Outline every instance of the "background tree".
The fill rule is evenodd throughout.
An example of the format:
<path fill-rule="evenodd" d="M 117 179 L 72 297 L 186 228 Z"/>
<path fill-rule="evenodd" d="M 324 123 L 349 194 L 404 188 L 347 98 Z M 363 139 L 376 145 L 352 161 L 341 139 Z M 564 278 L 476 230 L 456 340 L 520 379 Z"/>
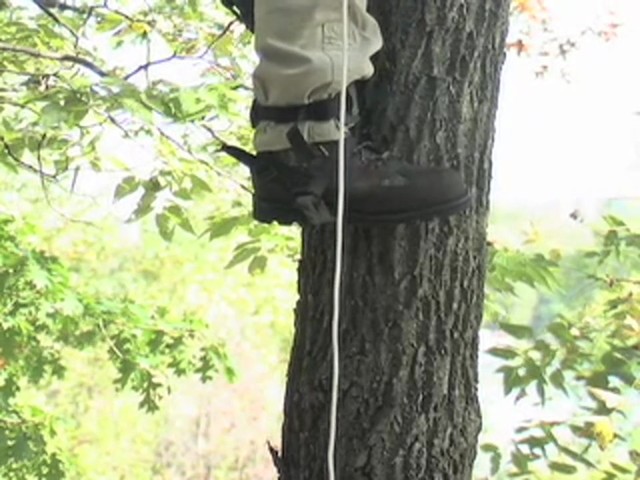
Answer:
<path fill-rule="evenodd" d="M 495 325 L 509 337 L 487 351 L 502 361 L 498 370 L 502 376 L 505 395 L 513 397 L 514 405 L 522 401 L 542 407 L 539 415 L 524 420 L 515 431 L 505 452 L 489 442 L 480 447 L 492 457 L 491 474 L 499 478 L 512 477 L 555 478 L 558 474 L 597 479 L 636 478 L 640 475 L 640 458 L 636 434 L 640 365 L 640 305 L 637 301 L 640 235 L 620 218 L 608 214 L 595 230 L 595 244 L 566 256 L 556 249 L 533 248 L 530 252 L 516 251 L 504 246 L 493 246 L 487 285 L 486 322 Z M 533 290 L 538 298 L 532 325 L 513 322 L 512 310 L 524 300 L 515 291 L 524 285 Z"/>
<path fill-rule="evenodd" d="M 475 197 L 471 212 L 442 221 L 383 228 L 350 227 L 347 234 L 342 342 L 342 377 L 337 452 L 339 477 L 353 479 L 467 479 L 471 476 L 481 422 L 477 396 L 478 331 L 482 317 L 486 263 L 486 232 L 492 143 L 500 70 L 503 60 L 510 2 L 501 0 L 474 3 L 409 1 L 391 2 L 371 0 L 370 9 L 380 21 L 386 45 L 376 60 L 378 71 L 365 97 L 363 130 L 371 141 L 403 160 L 462 168 Z M 280 475 L 285 480 L 317 480 L 325 476 L 330 374 L 330 332 L 333 228 L 304 229 L 300 275 L 300 299 L 296 313 L 296 329 L 288 379 Z"/>

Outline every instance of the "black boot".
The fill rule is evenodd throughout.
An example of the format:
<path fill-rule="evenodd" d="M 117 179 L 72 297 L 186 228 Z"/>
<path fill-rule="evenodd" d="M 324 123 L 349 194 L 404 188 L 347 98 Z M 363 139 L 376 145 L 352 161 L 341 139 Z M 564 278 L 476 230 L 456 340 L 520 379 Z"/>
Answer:
<path fill-rule="evenodd" d="M 348 223 L 367 224 L 387 224 L 429 219 L 454 214 L 469 206 L 470 197 L 459 173 L 450 169 L 418 166 L 390 160 L 366 147 L 356 146 L 353 137 L 347 137 L 346 142 L 346 219 Z M 265 223 L 276 222 L 282 224 L 296 223 L 317 225 L 334 222 L 337 199 L 337 170 L 338 142 L 308 144 L 294 125 L 288 134 L 292 149 L 273 152 L 263 152 L 253 155 L 235 147 L 226 146 L 222 149 L 250 168 L 254 187 L 253 204 L 253 215 L 256 220 Z"/>

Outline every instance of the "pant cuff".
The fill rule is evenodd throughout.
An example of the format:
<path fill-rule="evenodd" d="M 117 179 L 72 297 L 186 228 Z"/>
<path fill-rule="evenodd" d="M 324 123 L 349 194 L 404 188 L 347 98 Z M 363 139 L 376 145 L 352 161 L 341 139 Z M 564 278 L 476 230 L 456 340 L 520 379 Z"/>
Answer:
<path fill-rule="evenodd" d="M 278 124 L 271 122 L 261 122 L 255 130 L 254 143 L 255 150 L 259 152 L 270 151 L 277 151 L 292 148 L 286 136 L 287 132 L 294 124 Z M 340 137 L 340 126 L 338 121 L 334 120 L 323 122 L 309 122 L 311 121 L 297 123 L 304 138 L 310 143 L 338 141 Z"/>

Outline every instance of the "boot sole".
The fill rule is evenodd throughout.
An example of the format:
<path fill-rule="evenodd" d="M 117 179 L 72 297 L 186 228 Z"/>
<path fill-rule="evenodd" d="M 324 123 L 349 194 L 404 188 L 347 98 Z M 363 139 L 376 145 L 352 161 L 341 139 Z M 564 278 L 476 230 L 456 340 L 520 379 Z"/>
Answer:
<path fill-rule="evenodd" d="M 461 212 L 471 204 L 471 195 L 467 195 L 451 201 L 419 210 L 405 212 L 379 213 L 372 214 L 352 211 L 347 213 L 346 218 L 348 224 L 395 224 L 421 220 L 425 221 L 435 218 L 448 216 Z M 253 216 L 255 220 L 265 224 L 275 222 L 282 225 L 290 225 L 296 223 L 303 226 L 309 224 L 304 214 L 294 206 L 270 202 L 254 198 L 253 207 Z"/>

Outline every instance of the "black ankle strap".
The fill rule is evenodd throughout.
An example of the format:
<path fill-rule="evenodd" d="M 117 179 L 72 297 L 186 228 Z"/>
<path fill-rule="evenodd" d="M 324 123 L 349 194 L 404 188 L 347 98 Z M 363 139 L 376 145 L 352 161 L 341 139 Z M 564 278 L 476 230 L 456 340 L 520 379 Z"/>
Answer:
<path fill-rule="evenodd" d="M 250 116 L 252 126 L 255 128 L 259 122 L 266 121 L 285 124 L 290 123 L 297 123 L 303 121 L 321 121 L 336 120 L 339 118 L 340 104 L 340 95 L 329 98 L 313 102 L 308 104 L 288 106 L 268 106 L 262 105 L 255 101 L 252 104 Z M 347 124 L 354 124 L 358 116 L 358 109 L 356 88 L 354 83 L 347 88 Z"/>
<path fill-rule="evenodd" d="M 234 16 L 239 20 L 252 32 L 254 32 L 254 0 L 222 0 L 222 4 L 233 13 Z"/>
<path fill-rule="evenodd" d="M 275 159 L 263 160 L 248 152 L 238 147 L 227 145 L 222 145 L 221 150 L 233 157 L 251 169 L 253 175 L 276 178 L 288 188 L 294 199 L 295 205 L 304 215 L 309 223 L 313 225 L 319 225 L 333 221 L 333 216 L 325 202 L 323 196 L 331 179 L 333 164 L 321 147 L 309 144 L 304 138 L 297 125 L 293 125 L 286 134 L 300 166 L 296 168 Z"/>
<path fill-rule="evenodd" d="M 301 164 L 306 164 L 309 171 L 309 177 L 307 181 L 294 187 L 295 204 L 303 213 L 309 222 L 314 225 L 319 225 L 333 221 L 333 217 L 324 200 L 323 196 L 330 182 L 333 164 L 321 147 L 310 145 L 304 138 L 298 126 L 294 125 L 287 131 L 287 137 L 296 156 Z"/>

